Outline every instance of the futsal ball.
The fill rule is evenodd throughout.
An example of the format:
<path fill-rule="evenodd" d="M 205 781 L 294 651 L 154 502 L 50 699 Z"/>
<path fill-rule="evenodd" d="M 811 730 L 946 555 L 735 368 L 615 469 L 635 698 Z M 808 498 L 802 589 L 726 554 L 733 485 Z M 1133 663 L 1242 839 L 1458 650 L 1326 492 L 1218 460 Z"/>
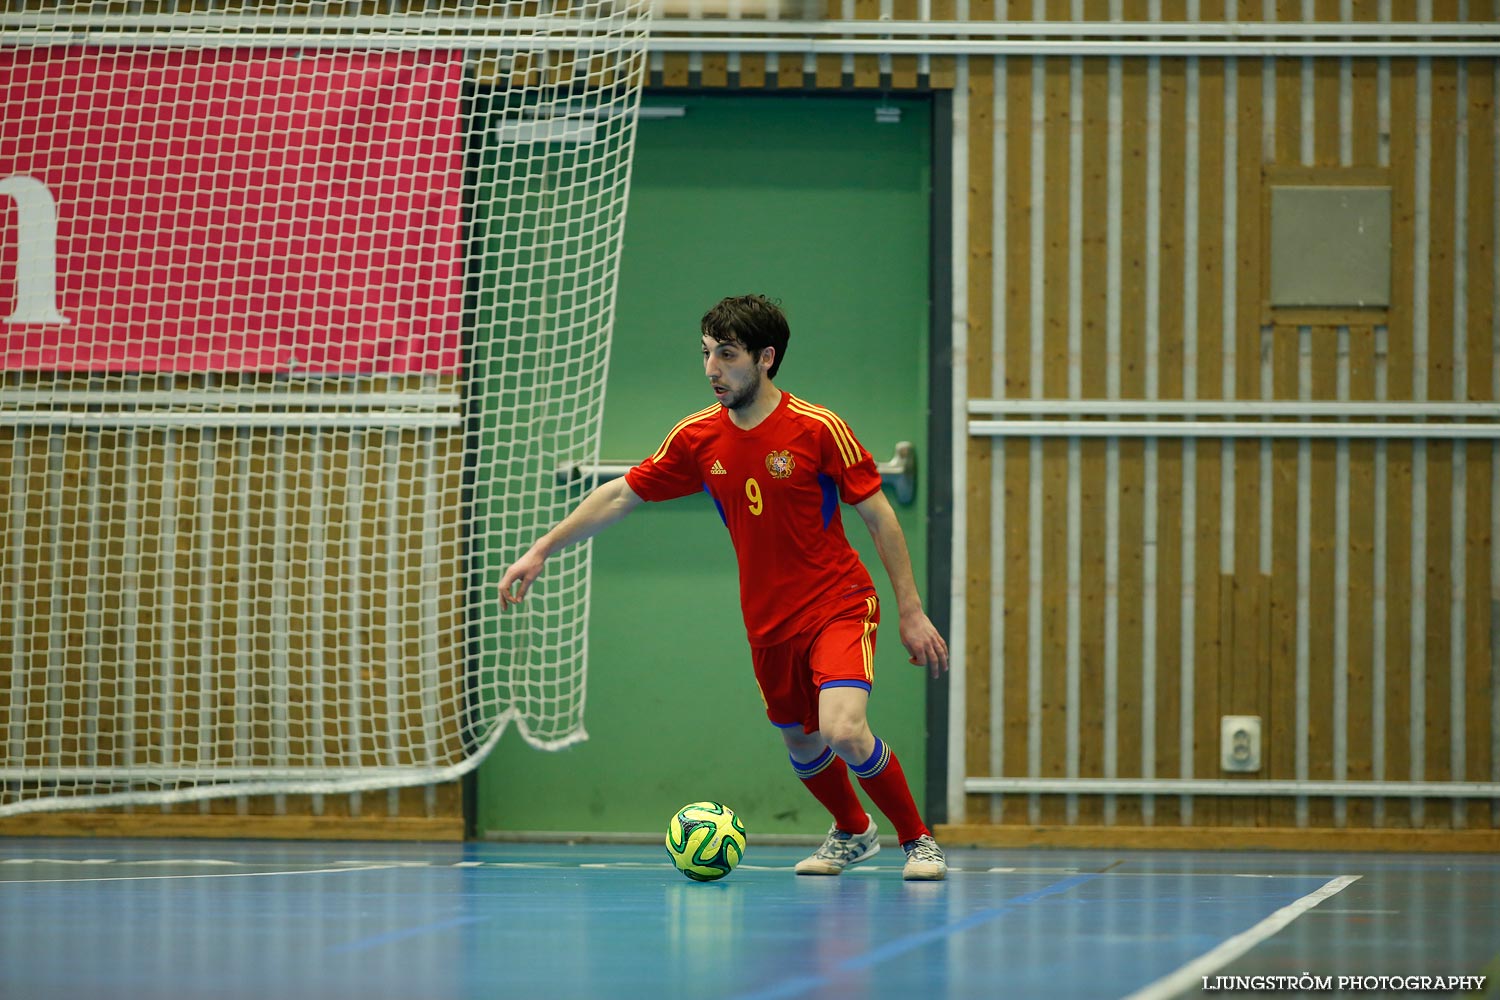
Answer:
<path fill-rule="evenodd" d="M 724 877 L 736 867 L 743 855 L 746 843 L 745 825 L 731 808 L 709 800 L 686 804 L 672 816 L 668 824 L 665 846 L 674 864 L 687 878 L 697 881 L 713 881 Z"/>

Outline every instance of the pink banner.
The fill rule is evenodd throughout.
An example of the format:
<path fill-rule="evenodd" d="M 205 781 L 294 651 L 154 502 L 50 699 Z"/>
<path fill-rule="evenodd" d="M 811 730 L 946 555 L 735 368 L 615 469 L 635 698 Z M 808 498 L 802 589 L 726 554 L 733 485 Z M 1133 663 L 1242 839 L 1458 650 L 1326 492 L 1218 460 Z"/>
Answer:
<path fill-rule="evenodd" d="M 448 372 L 458 368 L 463 294 L 461 223 L 463 160 L 460 112 L 461 55 L 446 52 L 299 54 L 229 50 L 12 49 L 0 50 L 0 367 L 8 370 L 365 373 Z"/>

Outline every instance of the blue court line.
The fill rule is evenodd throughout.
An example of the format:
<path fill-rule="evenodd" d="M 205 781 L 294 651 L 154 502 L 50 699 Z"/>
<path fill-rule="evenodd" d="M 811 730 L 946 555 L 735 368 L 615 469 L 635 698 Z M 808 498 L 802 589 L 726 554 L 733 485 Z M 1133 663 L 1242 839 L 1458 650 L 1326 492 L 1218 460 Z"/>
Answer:
<path fill-rule="evenodd" d="M 835 975 L 862 970 L 929 943 L 964 932 L 1032 902 L 1068 891 L 1075 887 L 1098 877 L 1100 873 L 1087 873 L 1069 877 L 1051 885 L 1010 899 L 997 906 L 978 911 L 957 922 L 895 939 L 862 955 L 840 962 L 829 974 L 816 976 L 799 976 L 767 989 L 735 995 L 731 1000 L 776 1000 L 833 985 Z"/>
<path fill-rule="evenodd" d="M 367 937 L 329 949 L 330 954 L 344 954 L 366 950 L 429 933 L 490 920 L 488 916 L 467 916 L 415 927 L 392 931 Z"/>

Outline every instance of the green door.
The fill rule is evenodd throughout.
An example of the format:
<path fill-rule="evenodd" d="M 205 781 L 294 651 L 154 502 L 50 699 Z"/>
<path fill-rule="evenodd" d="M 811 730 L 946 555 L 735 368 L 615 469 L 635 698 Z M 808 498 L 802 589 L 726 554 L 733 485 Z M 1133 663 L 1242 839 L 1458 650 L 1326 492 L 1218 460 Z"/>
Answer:
<path fill-rule="evenodd" d="M 891 459 L 897 442 L 926 443 L 931 162 L 931 111 L 926 101 L 759 95 L 648 97 L 639 129 L 606 400 L 603 459 L 634 463 L 653 451 L 678 419 L 713 402 L 701 366 L 698 320 L 707 308 L 726 295 L 759 292 L 781 300 L 793 332 L 777 386 L 838 412 L 879 462 Z M 756 833 L 822 834 L 830 819 L 792 775 L 778 732 L 766 722 L 740 617 L 733 549 L 711 501 L 704 495 L 642 508 L 594 541 L 585 742 L 557 753 L 537 752 L 510 731 L 478 772 L 478 835 L 508 831 L 657 832 L 677 807 L 696 798 L 725 801 L 744 816 L 753 842 Z M 897 751 L 920 802 L 925 760 L 924 673 L 907 662 L 897 634 L 894 598 L 862 521 L 846 507 L 845 528 L 877 582 L 883 609 L 870 714 L 873 729 Z M 918 582 L 926 577 L 925 492 L 903 505 L 888 490 L 906 532 Z M 876 106 L 899 107 L 899 122 L 877 121 Z"/>

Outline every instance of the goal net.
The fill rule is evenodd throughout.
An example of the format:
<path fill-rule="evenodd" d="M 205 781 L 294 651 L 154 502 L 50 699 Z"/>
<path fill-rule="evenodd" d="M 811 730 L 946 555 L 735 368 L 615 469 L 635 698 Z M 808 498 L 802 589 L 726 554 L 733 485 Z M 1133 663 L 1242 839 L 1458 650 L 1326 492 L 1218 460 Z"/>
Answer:
<path fill-rule="evenodd" d="M 581 497 L 558 471 L 597 461 L 603 388 L 649 15 L 647 0 L 425 3 L 420 13 L 363 14 L 377 5 L 286 2 L 115 4 L 75 1 L 0 16 L 0 638 L 0 814 L 263 793 L 360 791 L 449 780 L 472 768 L 512 721 L 531 744 L 552 749 L 583 738 L 589 546 L 560 554 L 525 605 L 502 616 L 495 588 L 506 566 Z"/>

